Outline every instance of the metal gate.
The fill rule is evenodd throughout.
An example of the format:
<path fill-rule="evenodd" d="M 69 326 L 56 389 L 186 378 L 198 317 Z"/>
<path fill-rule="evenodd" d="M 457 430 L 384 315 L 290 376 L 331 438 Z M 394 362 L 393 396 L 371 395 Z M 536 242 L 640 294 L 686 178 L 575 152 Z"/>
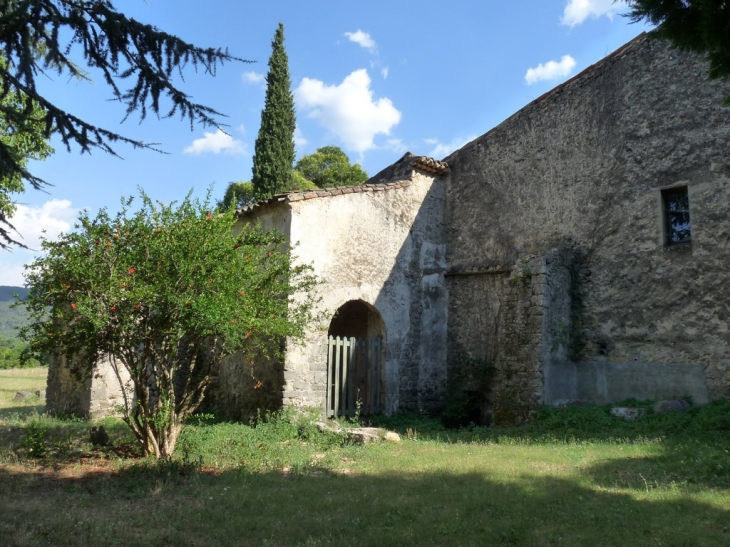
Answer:
<path fill-rule="evenodd" d="M 334 337 L 330 336 L 328 346 L 326 413 L 327 417 L 363 415 L 374 414 L 381 410 L 382 338 L 363 339 Z"/>

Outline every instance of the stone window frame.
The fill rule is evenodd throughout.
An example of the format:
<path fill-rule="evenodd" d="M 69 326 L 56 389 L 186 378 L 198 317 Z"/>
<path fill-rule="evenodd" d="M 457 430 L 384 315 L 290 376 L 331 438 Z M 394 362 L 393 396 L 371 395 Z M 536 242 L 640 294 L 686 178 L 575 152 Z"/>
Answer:
<path fill-rule="evenodd" d="M 662 245 L 666 248 L 678 248 L 691 246 L 693 238 L 691 204 L 689 186 L 685 181 L 659 189 L 659 202 L 661 225 L 661 233 Z M 679 240 L 672 236 L 679 231 L 672 228 L 672 219 L 686 214 L 688 227 L 686 236 Z M 686 208 L 677 208 L 674 201 L 674 208 L 670 203 L 670 198 L 678 196 L 686 201 Z"/>

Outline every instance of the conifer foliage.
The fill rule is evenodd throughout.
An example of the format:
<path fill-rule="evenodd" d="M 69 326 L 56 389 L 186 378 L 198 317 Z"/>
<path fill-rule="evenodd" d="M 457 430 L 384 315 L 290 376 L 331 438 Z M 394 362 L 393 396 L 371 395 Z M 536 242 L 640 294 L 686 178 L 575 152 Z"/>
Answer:
<path fill-rule="evenodd" d="M 173 82 L 174 73 L 189 66 L 215 76 L 217 67 L 227 61 L 243 61 L 218 48 L 201 48 L 156 28 L 127 17 L 116 9 L 110 0 L 0 0 L 0 53 L 7 63 L 0 65 L 0 102 L 9 95 L 23 98 L 24 108 L 18 109 L 14 105 L 0 104 L 0 114 L 12 126 L 23 126 L 28 112 L 39 112 L 44 138 L 56 133 L 69 151 L 73 143 L 84 153 L 97 149 L 116 155 L 113 144 L 121 141 L 136 148 L 154 148 L 153 144 L 126 137 L 116 132 L 93 125 L 53 103 L 50 97 L 42 95 L 36 87 L 36 76 L 51 72 L 87 80 L 87 74 L 71 59 L 80 56 L 85 64 L 100 72 L 114 99 L 126 104 L 127 116 L 137 111 L 143 120 L 149 112 L 165 116 L 179 115 L 189 121 L 217 127 L 219 112 L 207 106 L 196 103 Z M 0 181 L 20 177 L 37 190 L 46 182 L 31 174 L 9 144 L 0 140 Z M 9 242 L 8 219 L 0 210 L 0 241 Z M 124 90 L 123 81 L 129 85 Z"/>
<path fill-rule="evenodd" d="M 291 89 L 288 59 L 284 46 L 284 26 L 280 23 L 272 43 L 272 53 L 268 63 L 269 71 L 266 79 L 267 85 L 265 104 L 261 117 L 261 124 L 255 144 L 255 153 L 253 159 L 253 175 L 252 182 L 256 196 L 261 199 L 289 189 L 292 183 L 292 172 L 295 155 L 294 137 L 295 123 L 294 101 Z"/>

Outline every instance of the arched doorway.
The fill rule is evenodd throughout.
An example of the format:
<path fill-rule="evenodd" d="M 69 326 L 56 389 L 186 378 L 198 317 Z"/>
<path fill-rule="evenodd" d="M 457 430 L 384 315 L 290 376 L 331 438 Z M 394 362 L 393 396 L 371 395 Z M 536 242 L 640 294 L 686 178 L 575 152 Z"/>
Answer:
<path fill-rule="evenodd" d="M 341 416 L 368 415 L 380 412 L 384 395 L 385 361 L 385 326 L 379 313 L 374 307 L 360 300 L 347 302 L 338 309 L 331 321 L 328 331 L 328 352 L 326 413 L 328 417 Z"/>

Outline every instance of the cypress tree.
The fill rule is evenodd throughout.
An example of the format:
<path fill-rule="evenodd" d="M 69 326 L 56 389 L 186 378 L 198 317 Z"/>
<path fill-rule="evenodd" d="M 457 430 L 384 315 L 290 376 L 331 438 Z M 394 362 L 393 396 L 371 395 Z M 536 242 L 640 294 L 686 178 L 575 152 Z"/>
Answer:
<path fill-rule="evenodd" d="M 294 133 L 295 129 L 295 117 L 293 96 L 291 89 L 287 55 L 284 46 L 284 26 L 280 23 L 272 43 L 272 53 L 268 63 L 267 86 L 264 109 L 262 111 L 260 128 L 255 144 L 255 152 L 253 158 L 253 173 L 252 184 L 256 196 L 261 199 L 287 190 L 291 187 L 293 165 L 295 158 Z"/>

